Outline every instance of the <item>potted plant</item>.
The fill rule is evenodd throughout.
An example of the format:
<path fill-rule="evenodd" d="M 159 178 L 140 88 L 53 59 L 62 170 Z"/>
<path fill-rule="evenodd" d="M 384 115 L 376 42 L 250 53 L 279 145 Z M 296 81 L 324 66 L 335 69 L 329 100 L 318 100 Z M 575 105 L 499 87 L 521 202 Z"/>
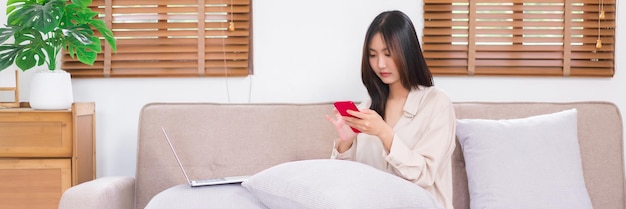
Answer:
<path fill-rule="evenodd" d="M 111 30 L 107 28 L 103 20 L 97 18 L 99 14 L 88 7 L 92 0 L 52 0 L 7 0 L 7 24 L 0 29 L 0 71 L 5 69 L 14 64 L 24 72 L 37 66 L 47 65 L 49 71 L 63 73 L 53 73 L 55 77 L 61 77 L 69 83 L 70 102 L 68 107 L 62 107 L 55 105 L 49 108 L 43 107 L 38 109 L 65 109 L 72 105 L 70 75 L 57 68 L 57 59 L 60 54 L 61 50 L 65 50 L 71 57 L 91 66 L 95 62 L 98 53 L 102 50 L 100 37 L 95 34 L 93 28 L 98 31 L 115 52 L 116 42 Z M 49 82 L 49 78 L 41 79 L 36 78 L 42 73 L 35 73 L 31 82 L 31 91 L 30 102 L 34 109 L 38 102 L 32 101 L 39 95 L 50 98 L 51 89 L 43 89 L 42 93 L 37 93 L 33 86 Z M 68 99 L 59 98 L 63 101 Z"/>

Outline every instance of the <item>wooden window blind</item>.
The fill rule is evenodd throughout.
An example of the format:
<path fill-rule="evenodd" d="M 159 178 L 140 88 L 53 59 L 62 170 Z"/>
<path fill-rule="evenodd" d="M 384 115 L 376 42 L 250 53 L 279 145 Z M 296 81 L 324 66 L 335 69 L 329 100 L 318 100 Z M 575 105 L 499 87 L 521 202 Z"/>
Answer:
<path fill-rule="evenodd" d="M 615 22 L 615 0 L 445 0 L 425 0 L 424 11 L 423 52 L 432 73 L 442 75 L 517 75 L 540 76 L 589 76 L 610 77 L 614 76 Z"/>
<path fill-rule="evenodd" d="M 91 6 L 93 10 L 99 12 L 102 18 L 113 32 L 117 42 L 117 52 L 112 52 L 108 45 L 103 44 L 103 53 L 99 54 L 97 59 L 93 66 L 82 64 L 65 53 L 62 59 L 62 68 L 71 73 L 72 77 L 186 77 L 209 76 L 245 76 L 252 73 L 251 56 L 251 45 L 252 12 L 251 0 L 94 0 Z M 234 30 L 229 30 L 230 22 L 234 22 Z"/>

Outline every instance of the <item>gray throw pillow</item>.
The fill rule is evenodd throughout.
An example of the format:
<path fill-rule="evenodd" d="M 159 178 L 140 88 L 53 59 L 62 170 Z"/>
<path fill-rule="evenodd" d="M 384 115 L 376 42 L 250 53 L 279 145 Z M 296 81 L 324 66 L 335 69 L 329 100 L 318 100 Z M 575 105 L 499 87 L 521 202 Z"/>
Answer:
<path fill-rule="evenodd" d="M 438 209 L 442 207 L 433 196 L 422 188 L 397 176 L 384 172 L 367 165 L 352 161 L 325 159 L 307 160 L 284 163 L 267 169 L 252 176 L 241 184 L 250 191 L 269 208 L 276 209 L 294 209 L 301 208 L 324 209 L 371 209 L 392 208 L 399 209 L 403 208 L 422 209 Z"/>

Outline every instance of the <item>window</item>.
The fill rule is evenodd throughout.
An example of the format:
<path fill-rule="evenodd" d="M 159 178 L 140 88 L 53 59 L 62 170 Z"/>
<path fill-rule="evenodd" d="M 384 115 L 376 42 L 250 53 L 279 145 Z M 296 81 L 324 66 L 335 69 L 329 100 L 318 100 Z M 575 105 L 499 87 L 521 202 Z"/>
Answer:
<path fill-rule="evenodd" d="M 93 10 L 99 12 L 116 37 L 117 43 L 117 53 L 112 53 L 109 46 L 103 45 L 104 49 L 93 66 L 83 64 L 69 57 L 67 53 L 62 58 L 62 68 L 71 73 L 73 77 L 186 77 L 209 76 L 245 76 L 251 74 L 252 70 L 251 61 L 251 8 L 251 0 L 98 0 L 94 0 L 91 5 Z M 229 29 L 230 23 L 234 24 L 234 30 Z"/>
<path fill-rule="evenodd" d="M 425 56 L 432 72 L 439 75 L 519 75 L 542 76 L 589 76 L 612 77 L 614 73 L 615 13 L 615 0 L 452 0 L 425 0 L 424 9 L 424 27 L 423 48 Z"/>

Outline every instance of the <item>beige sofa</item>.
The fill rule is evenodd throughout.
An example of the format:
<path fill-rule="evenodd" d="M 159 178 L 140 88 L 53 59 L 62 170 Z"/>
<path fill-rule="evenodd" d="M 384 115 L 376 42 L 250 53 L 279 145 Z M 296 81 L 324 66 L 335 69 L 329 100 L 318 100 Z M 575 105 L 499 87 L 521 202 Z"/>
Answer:
<path fill-rule="evenodd" d="M 60 203 L 60 209 L 95 208 L 99 209 L 128 208 L 144 208 L 153 196 L 166 189 L 186 182 L 161 132 L 161 126 L 165 127 L 182 161 L 192 178 L 206 178 L 239 175 L 251 175 L 270 167 L 285 162 L 308 159 L 328 158 L 336 132 L 323 115 L 332 113 L 332 103 L 306 104 L 225 104 L 203 103 L 153 103 L 145 106 L 141 112 L 139 122 L 137 168 L 135 177 L 104 177 L 72 187 L 64 193 Z M 531 102 L 461 102 L 454 104 L 457 118 L 474 118 L 497 119 L 519 118 L 574 108 L 578 110 L 578 133 L 586 185 L 594 208 L 599 209 L 626 208 L 623 150 L 622 120 L 617 106 L 606 102 L 583 102 L 561 103 Z M 454 206 L 458 209 L 469 209 L 469 196 L 463 155 L 458 144 L 453 159 Z"/>

